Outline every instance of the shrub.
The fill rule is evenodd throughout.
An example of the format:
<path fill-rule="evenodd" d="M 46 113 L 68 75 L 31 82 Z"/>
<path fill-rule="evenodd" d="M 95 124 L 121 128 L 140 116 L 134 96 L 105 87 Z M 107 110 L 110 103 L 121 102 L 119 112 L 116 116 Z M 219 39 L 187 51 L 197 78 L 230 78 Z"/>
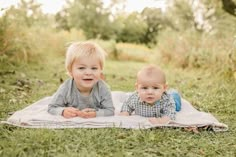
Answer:
<path fill-rule="evenodd" d="M 227 75 L 231 77 L 236 69 L 236 52 L 235 39 L 232 37 L 226 38 L 217 36 L 217 34 L 209 35 L 203 34 L 193 31 L 187 31 L 183 34 L 182 32 L 166 31 L 168 32 L 163 33 L 157 47 L 164 63 L 169 64 L 167 63 L 172 63 L 179 67 L 186 68 L 206 68 L 211 69 L 218 72 L 222 74 L 223 73 Z M 222 65 L 225 65 L 223 69 Z"/>

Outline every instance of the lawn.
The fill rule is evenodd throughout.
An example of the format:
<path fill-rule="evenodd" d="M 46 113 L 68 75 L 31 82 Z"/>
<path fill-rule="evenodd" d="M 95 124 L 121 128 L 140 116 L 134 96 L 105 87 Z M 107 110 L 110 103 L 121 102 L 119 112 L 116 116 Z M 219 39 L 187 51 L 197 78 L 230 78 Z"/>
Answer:
<path fill-rule="evenodd" d="M 236 89 L 236 85 L 235 80 L 228 80 L 214 72 L 200 69 L 181 69 L 168 65 L 160 65 L 166 72 L 169 86 L 179 90 L 184 98 L 191 102 L 194 107 L 201 111 L 212 113 L 219 121 L 228 125 L 230 129 L 226 132 L 220 132 L 216 133 L 211 131 L 203 130 L 198 133 L 196 133 L 177 128 L 162 128 L 142 130 L 121 129 L 117 128 L 91 129 L 61 129 L 57 130 L 51 129 L 30 129 L 20 128 L 4 124 L 0 124 L 0 156 L 6 157 L 11 156 L 85 156 L 146 156 L 226 156 L 236 156 Z M 40 61 L 26 64 L 20 63 L 0 62 L 0 120 L 5 120 L 14 112 L 46 96 L 52 95 L 58 87 L 67 77 L 64 66 L 64 61 L 62 56 L 52 56 Z M 105 72 L 106 80 L 112 90 L 133 91 L 134 86 L 136 71 L 146 63 L 127 61 L 119 61 L 107 60 L 105 67 Z"/>

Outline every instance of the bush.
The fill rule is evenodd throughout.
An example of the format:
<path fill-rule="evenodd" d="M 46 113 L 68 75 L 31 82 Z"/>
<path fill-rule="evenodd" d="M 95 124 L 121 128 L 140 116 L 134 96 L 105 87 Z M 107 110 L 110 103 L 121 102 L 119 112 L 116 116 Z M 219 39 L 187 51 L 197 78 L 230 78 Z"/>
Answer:
<path fill-rule="evenodd" d="M 0 54 L 8 56 L 10 59 L 14 59 L 14 61 L 18 61 L 22 60 L 25 61 L 29 61 L 32 56 L 36 55 L 35 46 L 35 44 L 37 43 L 33 42 L 34 34 L 32 33 L 28 33 L 30 32 L 29 29 L 25 28 L 25 27 L 10 23 L 6 19 L 2 18 L 4 19 L 1 19 L 0 23 L 3 27 L 0 32 L 1 36 L 1 43 Z"/>
<path fill-rule="evenodd" d="M 75 41 L 86 40 L 82 32 L 74 29 L 73 28 L 70 32 L 61 30 L 62 31 L 57 31 L 54 29 L 47 27 L 39 27 L 35 26 L 31 27 L 27 27 L 26 25 L 19 25 L 9 21 L 7 18 L 0 18 L 0 25 L 4 27 L 0 27 L 0 56 L 7 56 L 8 60 L 11 60 L 15 62 L 19 61 L 23 62 L 34 61 L 38 61 L 43 53 L 48 55 L 54 53 L 58 53 L 64 55 L 66 47 L 69 42 Z"/>
<path fill-rule="evenodd" d="M 216 34 L 212 35 L 200 34 L 199 32 L 191 31 L 186 31 L 185 33 L 170 31 L 165 31 L 161 36 L 159 40 L 158 47 L 159 52 L 161 55 L 161 59 L 167 64 L 171 62 L 177 66 L 184 68 L 201 68 L 205 69 L 206 68 L 211 69 L 218 72 L 222 74 L 223 73 L 231 77 L 236 69 L 236 53 L 235 38 L 231 37 L 227 38 L 221 38 Z M 223 69 L 222 65 L 225 65 Z"/>

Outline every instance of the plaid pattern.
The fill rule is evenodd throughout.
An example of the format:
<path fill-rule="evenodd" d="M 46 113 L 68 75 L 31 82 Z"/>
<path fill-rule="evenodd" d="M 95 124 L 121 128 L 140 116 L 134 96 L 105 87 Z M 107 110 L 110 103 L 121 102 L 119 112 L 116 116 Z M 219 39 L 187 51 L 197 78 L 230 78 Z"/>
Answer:
<path fill-rule="evenodd" d="M 173 98 L 165 92 L 163 94 L 160 100 L 155 103 L 155 105 L 151 105 L 145 102 L 142 102 L 139 97 L 137 92 L 134 92 L 133 94 L 129 96 L 129 97 L 123 104 L 122 109 L 121 107 L 121 112 L 128 112 L 130 115 L 133 111 L 136 115 L 138 115 L 146 117 L 160 117 L 167 116 L 171 118 L 173 121 L 175 118 L 176 113 L 175 108 L 175 103 Z"/>

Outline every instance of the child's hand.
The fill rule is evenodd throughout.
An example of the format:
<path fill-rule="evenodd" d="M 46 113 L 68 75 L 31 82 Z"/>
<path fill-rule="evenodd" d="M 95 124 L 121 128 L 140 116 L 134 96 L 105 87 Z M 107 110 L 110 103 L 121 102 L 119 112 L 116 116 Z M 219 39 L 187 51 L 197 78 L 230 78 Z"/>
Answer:
<path fill-rule="evenodd" d="M 129 113 L 127 112 L 121 112 L 117 115 L 124 116 L 129 116 Z"/>
<path fill-rule="evenodd" d="M 96 117 L 96 110 L 92 108 L 86 108 L 82 110 L 80 110 L 84 113 L 83 118 L 92 118 Z"/>
<path fill-rule="evenodd" d="M 76 108 L 72 107 L 66 107 L 63 111 L 62 116 L 66 118 L 72 118 L 78 116 L 78 112 L 82 112 L 80 111 Z"/>
<path fill-rule="evenodd" d="M 86 108 L 80 111 L 87 112 L 96 112 L 96 109 L 92 108 Z"/>
<path fill-rule="evenodd" d="M 165 116 L 161 118 L 154 118 L 156 117 L 148 118 L 149 122 L 151 122 L 153 124 L 168 124 L 171 119 L 169 117 Z"/>

